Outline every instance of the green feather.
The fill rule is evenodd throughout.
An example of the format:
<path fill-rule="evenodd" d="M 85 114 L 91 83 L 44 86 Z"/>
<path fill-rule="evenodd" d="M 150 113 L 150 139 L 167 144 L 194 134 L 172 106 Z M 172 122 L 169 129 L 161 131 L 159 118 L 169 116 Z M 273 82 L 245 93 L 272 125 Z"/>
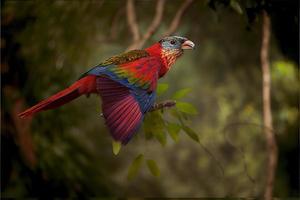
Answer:
<path fill-rule="evenodd" d="M 114 56 L 108 59 L 102 63 L 99 64 L 101 65 L 105 65 L 105 66 L 113 64 L 118 65 L 130 62 L 136 60 L 140 58 L 149 56 L 148 52 L 144 50 L 131 50 L 133 51 L 126 52 L 116 56 Z"/>
<path fill-rule="evenodd" d="M 149 54 L 147 51 L 143 50 L 131 50 L 133 51 L 126 52 L 112 57 L 106 60 L 95 67 L 91 69 L 85 73 L 80 76 L 79 79 L 83 78 L 84 77 L 91 71 L 95 68 L 101 66 L 103 67 L 111 65 L 115 65 L 109 69 L 113 72 L 118 73 L 120 69 L 116 65 L 118 65 L 134 61 L 140 58 L 146 57 L 150 55 Z M 123 77 L 127 77 L 124 75 L 121 76 Z M 122 72 L 120 72 L 122 74 L 124 73 Z"/>

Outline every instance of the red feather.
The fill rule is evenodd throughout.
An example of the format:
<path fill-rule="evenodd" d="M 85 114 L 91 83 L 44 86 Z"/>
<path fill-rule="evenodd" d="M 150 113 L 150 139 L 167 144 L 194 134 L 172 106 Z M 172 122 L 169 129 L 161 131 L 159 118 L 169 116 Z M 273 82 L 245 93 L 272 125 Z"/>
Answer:
<path fill-rule="evenodd" d="M 95 93 L 96 89 L 95 85 L 96 76 L 87 76 L 77 81 L 65 90 L 61 91 L 50 97 L 44 100 L 32 107 L 26 110 L 18 115 L 19 117 L 24 118 L 29 117 L 39 112 L 44 110 L 53 109 L 65 104 L 82 95 L 85 94 Z"/>
<path fill-rule="evenodd" d="M 140 108 L 139 104 L 131 93 L 129 89 L 126 87 L 104 76 L 100 76 L 97 80 L 97 89 L 102 98 L 102 104 L 103 114 L 110 132 L 115 140 L 122 141 L 123 144 L 126 144 L 135 132 L 138 127 L 142 121 L 143 115 Z"/>

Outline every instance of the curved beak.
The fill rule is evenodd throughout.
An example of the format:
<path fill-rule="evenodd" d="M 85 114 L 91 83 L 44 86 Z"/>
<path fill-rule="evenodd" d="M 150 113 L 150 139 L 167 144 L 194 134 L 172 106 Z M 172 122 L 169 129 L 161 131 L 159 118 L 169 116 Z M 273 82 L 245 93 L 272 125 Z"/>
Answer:
<path fill-rule="evenodd" d="M 188 40 L 187 40 L 183 42 L 181 46 L 182 49 L 194 49 L 195 45 L 192 41 Z"/>

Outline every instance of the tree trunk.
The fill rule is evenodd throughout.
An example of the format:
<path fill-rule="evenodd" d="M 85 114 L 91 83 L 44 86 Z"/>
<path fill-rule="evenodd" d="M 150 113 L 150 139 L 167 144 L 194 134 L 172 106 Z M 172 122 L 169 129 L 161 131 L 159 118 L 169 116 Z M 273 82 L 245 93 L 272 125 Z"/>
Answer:
<path fill-rule="evenodd" d="M 275 137 L 273 130 L 272 122 L 271 103 L 271 86 L 270 69 L 268 57 L 269 57 L 270 30 L 271 23 L 269 17 L 265 11 L 263 11 L 262 37 L 261 55 L 262 79 L 262 89 L 263 111 L 263 119 L 264 127 L 263 131 L 266 137 L 266 142 L 268 159 L 267 166 L 267 176 L 266 187 L 264 193 L 264 198 L 267 200 L 271 200 L 273 195 L 273 191 L 275 175 L 276 168 L 277 162 L 277 147 Z"/>

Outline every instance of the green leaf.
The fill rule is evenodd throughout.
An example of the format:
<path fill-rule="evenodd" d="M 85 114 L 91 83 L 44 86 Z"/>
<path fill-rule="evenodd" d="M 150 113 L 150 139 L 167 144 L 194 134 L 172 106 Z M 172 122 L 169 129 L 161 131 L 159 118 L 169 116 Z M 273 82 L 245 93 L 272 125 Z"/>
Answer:
<path fill-rule="evenodd" d="M 118 154 L 120 151 L 122 145 L 121 142 L 113 140 L 112 143 L 112 147 L 114 155 L 118 155 Z"/>
<path fill-rule="evenodd" d="M 148 113 L 147 114 L 145 120 L 146 124 L 144 126 L 144 130 L 146 138 L 147 139 L 151 139 L 152 135 L 153 136 L 164 146 L 166 145 L 166 134 L 164 133 L 165 127 L 165 123 L 161 113 L 157 111 L 154 112 Z"/>
<path fill-rule="evenodd" d="M 197 142 L 199 142 L 199 138 L 197 134 L 196 135 L 195 131 L 188 127 L 183 125 L 182 128 L 188 136 L 192 139 Z"/>
<path fill-rule="evenodd" d="M 164 83 L 160 83 L 159 85 L 158 83 L 157 89 L 156 93 L 157 91 L 157 95 L 160 95 L 167 91 L 167 90 L 169 86 L 169 85 Z"/>
<path fill-rule="evenodd" d="M 160 175 L 160 171 L 155 161 L 150 159 L 147 160 L 147 165 L 149 170 L 153 176 L 159 177 Z"/>
<path fill-rule="evenodd" d="M 144 129 L 145 137 L 146 140 L 149 140 L 153 138 L 153 136 L 152 131 L 147 130 L 149 129 Z"/>
<path fill-rule="evenodd" d="M 139 154 L 133 161 L 130 167 L 129 166 L 128 174 L 127 176 L 128 180 L 132 180 L 137 174 L 142 164 L 144 158 L 143 154 Z"/>
<path fill-rule="evenodd" d="M 230 7 L 238 13 L 241 14 L 243 14 L 243 11 L 238 1 L 236 0 L 230 0 Z"/>
<path fill-rule="evenodd" d="M 178 142 L 178 134 L 181 129 L 181 126 L 178 124 L 172 123 L 168 123 L 167 125 L 167 129 L 169 134 L 174 141 L 177 142 Z"/>
<path fill-rule="evenodd" d="M 173 99 L 177 99 L 176 100 L 180 99 L 184 97 L 189 93 L 191 92 L 191 89 L 189 88 L 184 88 L 186 89 L 182 89 L 178 91 L 173 95 Z"/>
<path fill-rule="evenodd" d="M 196 115 L 194 114 L 198 114 L 198 111 L 197 110 L 192 104 L 184 102 L 178 102 L 176 103 L 176 107 L 177 107 L 179 111 L 189 114 Z"/>
<path fill-rule="evenodd" d="M 143 127 L 143 128 L 145 135 L 146 140 L 152 139 L 153 137 L 152 129 L 153 125 L 152 126 L 153 122 L 153 118 L 152 117 L 153 113 L 147 113 L 144 120 Z"/>
<path fill-rule="evenodd" d="M 160 142 L 162 146 L 165 146 L 167 141 L 166 139 L 166 135 L 163 130 L 158 130 L 154 132 L 154 135 L 156 139 Z"/>

